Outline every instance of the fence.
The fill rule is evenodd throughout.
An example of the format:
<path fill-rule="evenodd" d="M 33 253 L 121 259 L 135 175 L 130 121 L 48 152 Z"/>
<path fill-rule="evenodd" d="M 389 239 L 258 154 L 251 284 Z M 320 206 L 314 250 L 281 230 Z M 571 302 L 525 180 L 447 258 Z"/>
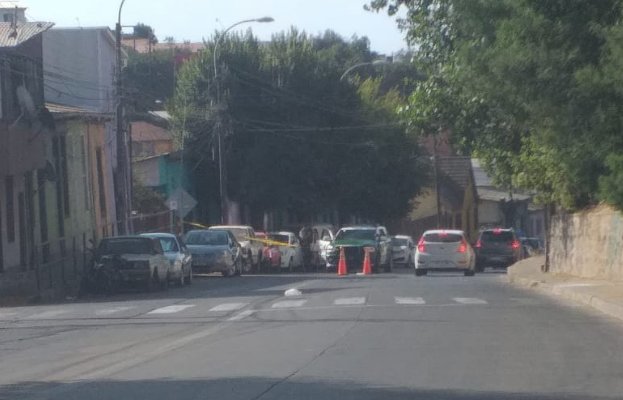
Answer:
<path fill-rule="evenodd" d="M 92 260 L 92 254 L 97 241 L 103 237 L 114 236 L 117 232 L 116 223 L 110 223 L 93 229 L 74 233 L 64 237 L 29 246 L 26 257 L 16 266 L 5 268 L 4 272 L 0 273 L 0 298 L 28 298 L 35 297 L 46 300 L 78 295 L 83 277 Z M 177 231 L 177 220 L 170 211 L 145 215 L 138 215 L 132 216 L 134 231 L 138 233 L 159 231 L 164 232 Z"/>

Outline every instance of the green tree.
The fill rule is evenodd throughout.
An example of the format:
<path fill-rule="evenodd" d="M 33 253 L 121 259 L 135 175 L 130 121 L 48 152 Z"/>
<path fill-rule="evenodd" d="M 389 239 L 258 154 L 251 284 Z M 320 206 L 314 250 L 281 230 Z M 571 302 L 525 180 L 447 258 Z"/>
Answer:
<path fill-rule="evenodd" d="M 268 45 L 260 46 L 255 38 L 249 34 L 243 36 L 231 35 L 224 39 L 219 47 L 218 80 L 221 95 L 217 98 L 212 62 L 214 42 L 206 42 L 206 50 L 185 65 L 179 73 L 175 98 L 171 108 L 177 130 L 188 132 L 188 143 L 194 163 L 201 166 L 204 182 L 196 184 L 207 189 L 202 200 L 205 204 L 214 198 L 216 158 L 214 154 L 220 131 L 224 157 L 227 167 L 227 192 L 231 198 L 258 211 L 288 209 L 307 219 L 315 211 L 337 206 L 343 214 L 356 214 L 380 220 L 406 212 L 408 201 L 418 190 L 425 174 L 414 163 L 417 146 L 404 133 L 397 124 L 395 112 L 400 96 L 397 90 L 379 90 L 382 80 L 376 80 L 359 91 L 356 84 L 340 80 L 341 73 L 354 64 L 374 57 L 365 38 L 347 42 L 330 31 L 316 38 L 294 29 L 289 32 L 275 35 Z"/>
<path fill-rule="evenodd" d="M 123 75 L 128 101 L 135 111 L 142 112 L 160 108 L 159 104 L 163 104 L 173 97 L 175 90 L 175 50 L 160 50 L 149 53 L 144 53 L 130 52 L 128 59 L 127 66 L 124 70 Z"/>
<path fill-rule="evenodd" d="M 571 209 L 595 202 L 599 198 L 610 198 L 599 192 L 611 186 L 598 186 L 599 178 L 608 174 L 616 175 L 616 163 L 606 164 L 606 155 L 621 151 L 621 102 L 617 68 L 621 66 L 620 2 L 615 0 L 594 2 L 579 1 L 493 0 L 468 1 L 448 0 L 375 0 L 367 8 L 395 13 L 403 6 L 408 14 L 401 22 L 411 43 L 417 46 L 416 62 L 428 79 L 417 85 L 402 115 L 413 131 L 419 134 L 433 134 L 441 129 L 451 130 L 456 143 L 465 153 L 475 153 L 483 160 L 498 182 L 506 186 L 538 190 L 542 201 L 554 202 Z"/>

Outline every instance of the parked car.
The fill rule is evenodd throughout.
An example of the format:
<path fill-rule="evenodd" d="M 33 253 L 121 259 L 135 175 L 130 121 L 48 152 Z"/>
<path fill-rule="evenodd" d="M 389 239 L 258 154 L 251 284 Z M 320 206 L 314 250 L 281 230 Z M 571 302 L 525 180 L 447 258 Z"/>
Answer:
<path fill-rule="evenodd" d="M 278 246 L 270 243 L 270 240 L 268 234 L 264 232 L 256 232 L 256 238 L 263 240 L 262 255 L 260 265 L 261 271 L 273 271 L 281 269 L 281 253 Z"/>
<path fill-rule="evenodd" d="M 158 287 L 164 290 L 168 287 L 170 272 L 170 264 L 164 253 L 160 241 L 154 238 L 138 236 L 121 236 L 102 239 L 95 253 L 95 267 L 106 272 L 102 276 L 108 280 L 107 285 L 114 290 L 121 284 L 140 284 L 148 291 L 152 291 Z"/>
<path fill-rule="evenodd" d="M 250 226 L 220 225 L 222 226 L 213 226 L 208 229 L 225 230 L 230 231 L 242 248 L 243 272 L 248 273 L 255 269 L 255 271 L 260 264 L 263 244 L 256 240 L 254 229 Z"/>
<path fill-rule="evenodd" d="M 385 227 L 363 226 L 342 227 L 338 232 L 333 242 L 327 251 L 329 252 L 326 266 L 328 270 L 332 270 L 336 268 L 339 260 L 340 249 L 344 248 L 347 266 L 351 271 L 360 270 L 362 269 L 364 257 L 364 249 L 368 248 L 371 253 L 371 264 L 373 272 L 377 272 L 382 269 L 386 272 L 391 272 L 393 265 L 391 246 L 391 239 Z"/>
<path fill-rule="evenodd" d="M 415 245 L 411 236 L 403 235 L 397 235 L 391 237 L 392 249 L 392 253 L 393 261 L 394 265 L 399 265 L 405 267 L 414 265 L 415 253 Z"/>
<path fill-rule="evenodd" d="M 518 239 L 513 229 L 507 229 L 495 228 L 493 229 L 486 229 L 480 232 L 478 240 L 475 245 L 477 258 L 477 271 L 483 271 L 485 267 L 497 267 L 506 268 L 511 265 L 520 260 L 522 255 L 522 248 L 521 243 Z"/>
<path fill-rule="evenodd" d="M 295 269 L 302 268 L 304 264 L 303 253 L 300 243 L 295 233 L 282 231 L 284 232 L 274 232 L 268 233 L 268 239 L 280 243 L 277 247 L 280 253 L 280 268 L 292 271 Z"/>
<path fill-rule="evenodd" d="M 415 257 L 415 272 L 416 276 L 426 275 L 430 271 L 462 271 L 465 276 L 474 276 L 476 267 L 476 256 L 472 247 L 468 242 L 464 232 L 460 230 L 429 230 L 424 233 L 418 242 Z"/>
<path fill-rule="evenodd" d="M 334 227 L 328 224 L 320 224 L 311 226 L 313 237 L 313 242 L 311 247 L 313 264 L 320 267 L 324 267 L 327 263 L 328 249 L 335 238 Z"/>
<path fill-rule="evenodd" d="M 170 261 L 170 272 L 169 276 L 171 280 L 176 282 L 178 286 L 189 285 L 192 283 L 192 257 L 181 238 L 169 233 L 148 233 L 140 235 L 143 236 L 158 239 L 164 252 L 165 256 Z"/>
<path fill-rule="evenodd" d="M 200 271 L 209 273 L 214 272 L 220 272 L 223 276 L 228 277 L 241 274 L 243 260 L 242 256 L 243 250 L 231 232 L 227 230 L 209 229 L 211 230 L 193 230 L 187 233 L 185 239 L 186 245 L 192 256 L 192 267 L 195 272 Z"/>

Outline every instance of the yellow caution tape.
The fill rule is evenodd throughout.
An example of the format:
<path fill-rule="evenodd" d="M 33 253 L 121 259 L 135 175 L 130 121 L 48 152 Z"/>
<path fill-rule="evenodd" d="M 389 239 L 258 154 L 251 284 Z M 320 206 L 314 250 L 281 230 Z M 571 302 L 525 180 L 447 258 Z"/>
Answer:
<path fill-rule="evenodd" d="M 277 241 L 271 239 L 267 239 L 255 238 L 246 237 L 245 240 L 254 241 L 262 243 L 270 246 L 275 245 L 275 246 L 292 247 L 296 247 L 293 245 L 288 244 L 290 243 Z"/>
<path fill-rule="evenodd" d="M 269 239 L 254 238 L 246 237 L 242 239 L 259 242 L 270 246 L 294 247 L 296 247 L 294 245 L 290 245 L 290 244 L 286 242 L 282 242 Z M 210 227 L 196 222 L 186 221 L 184 221 L 185 224 L 199 228 L 203 229 L 207 229 Z"/>

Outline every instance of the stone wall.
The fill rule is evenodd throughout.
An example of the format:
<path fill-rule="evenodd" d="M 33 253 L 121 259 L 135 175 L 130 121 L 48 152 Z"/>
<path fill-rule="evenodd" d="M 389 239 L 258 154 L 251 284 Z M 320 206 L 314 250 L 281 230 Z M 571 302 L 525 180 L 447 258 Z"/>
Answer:
<path fill-rule="evenodd" d="M 550 271 L 556 274 L 565 274 L 588 278 L 623 281 L 623 214 L 608 206 L 602 205 L 593 208 L 572 214 L 558 213 L 552 217 L 551 226 Z"/>

